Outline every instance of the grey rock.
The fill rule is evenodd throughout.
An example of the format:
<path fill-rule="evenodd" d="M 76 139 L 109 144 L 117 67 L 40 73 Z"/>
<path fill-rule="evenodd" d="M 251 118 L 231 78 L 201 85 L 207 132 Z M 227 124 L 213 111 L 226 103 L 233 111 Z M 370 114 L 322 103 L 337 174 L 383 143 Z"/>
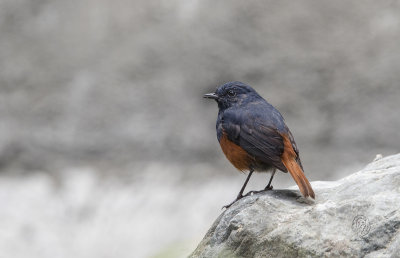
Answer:
<path fill-rule="evenodd" d="M 289 189 L 268 191 L 243 198 L 221 214 L 213 224 L 204 238 L 190 257 L 319 257 L 323 256 L 334 257 L 400 257 L 400 154 L 383 158 L 379 157 L 360 171 L 335 182 L 311 182 L 316 194 L 316 201 L 304 199 L 295 187 Z"/>

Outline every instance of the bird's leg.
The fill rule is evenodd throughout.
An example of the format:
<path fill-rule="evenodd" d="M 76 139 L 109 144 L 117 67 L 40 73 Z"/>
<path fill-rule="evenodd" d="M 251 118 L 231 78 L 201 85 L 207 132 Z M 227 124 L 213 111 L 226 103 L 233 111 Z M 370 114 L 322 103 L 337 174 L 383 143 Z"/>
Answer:
<path fill-rule="evenodd" d="M 264 189 L 265 190 L 272 190 L 273 188 L 273 186 L 271 184 L 276 171 L 276 169 L 274 169 L 271 176 L 269 181 L 267 185 Z"/>
<path fill-rule="evenodd" d="M 251 176 L 254 171 L 255 170 L 250 170 L 249 174 L 246 179 L 236 199 L 237 200 L 243 197 L 243 195 L 242 195 L 249 180 Z"/>
<path fill-rule="evenodd" d="M 270 190 L 274 189 L 273 188 L 273 186 L 271 184 L 273 178 L 276 171 L 275 168 L 272 172 L 272 174 L 269 181 L 267 186 L 262 190 L 256 191 L 252 191 L 248 192 L 245 196 L 250 196 L 254 194 L 260 193 Z"/>
<path fill-rule="evenodd" d="M 239 193 L 234 201 L 227 205 L 223 206 L 223 208 L 228 208 L 234 203 L 238 200 L 242 198 L 243 197 L 243 193 L 248 182 L 251 176 L 254 171 L 255 170 L 251 169 L 241 189 Z"/>

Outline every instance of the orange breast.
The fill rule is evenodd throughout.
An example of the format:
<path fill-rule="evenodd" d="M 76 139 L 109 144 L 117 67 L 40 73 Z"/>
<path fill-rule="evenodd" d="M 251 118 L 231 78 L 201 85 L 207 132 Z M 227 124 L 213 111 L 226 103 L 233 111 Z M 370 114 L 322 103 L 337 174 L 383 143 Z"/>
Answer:
<path fill-rule="evenodd" d="M 225 133 L 224 132 L 220 140 L 220 146 L 226 157 L 237 169 L 242 171 L 249 170 L 250 164 L 252 163 L 253 159 L 247 153 L 244 149 L 239 146 L 228 139 Z"/>

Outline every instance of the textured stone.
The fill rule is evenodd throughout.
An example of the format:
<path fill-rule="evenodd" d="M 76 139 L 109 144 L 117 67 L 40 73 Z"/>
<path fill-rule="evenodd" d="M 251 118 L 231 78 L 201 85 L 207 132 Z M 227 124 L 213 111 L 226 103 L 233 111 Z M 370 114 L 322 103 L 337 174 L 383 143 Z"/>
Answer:
<path fill-rule="evenodd" d="M 362 170 L 340 180 L 331 182 L 311 182 L 316 194 L 316 201 L 303 199 L 295 187 L 284 190 L 275 190 L 257 194 L 243 198 L 221 214 L 211 227 L 206 235 L 190 257 L 305 257 L 324 256 L 337 257 L 341 256 L 354 257 L 400 257 L 400 154 L 383 158 L 379 157 Z"/>

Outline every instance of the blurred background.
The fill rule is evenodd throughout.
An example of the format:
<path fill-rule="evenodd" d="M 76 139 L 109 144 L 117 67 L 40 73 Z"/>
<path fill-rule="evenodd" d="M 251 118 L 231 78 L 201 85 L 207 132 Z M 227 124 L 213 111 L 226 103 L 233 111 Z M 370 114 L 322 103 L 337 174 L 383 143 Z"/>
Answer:
<path fill-rule="evenodd" d="M 201 98 L 204 93 L 212 92 L 222 83 L 237 80 L 251 85 L 283 114 L 296 139 L 307 176 L 311 181 L 335 180 L 360 169 L 380 153 L 387 155 L 399 152 L 400 52 L 400 4 L 396 1 L 223 1 L 175 0 L 171 1 L 85 0 L 56 1 L 0 0 L 0 204 L 0 257 L 185 257 L 193 250 L 221 211 L 221 207 L 234 199 L 245 178 L 225 159 L 216 140 L 215 125 L 217 106 L 215 102 Z M 274 188 L 284 188 L 295 184 L 287 174 L 279 173 L 274 180 Z M 260 189 L 266 185 L 268 174 L 253 176 L 248 189 Z"/>

